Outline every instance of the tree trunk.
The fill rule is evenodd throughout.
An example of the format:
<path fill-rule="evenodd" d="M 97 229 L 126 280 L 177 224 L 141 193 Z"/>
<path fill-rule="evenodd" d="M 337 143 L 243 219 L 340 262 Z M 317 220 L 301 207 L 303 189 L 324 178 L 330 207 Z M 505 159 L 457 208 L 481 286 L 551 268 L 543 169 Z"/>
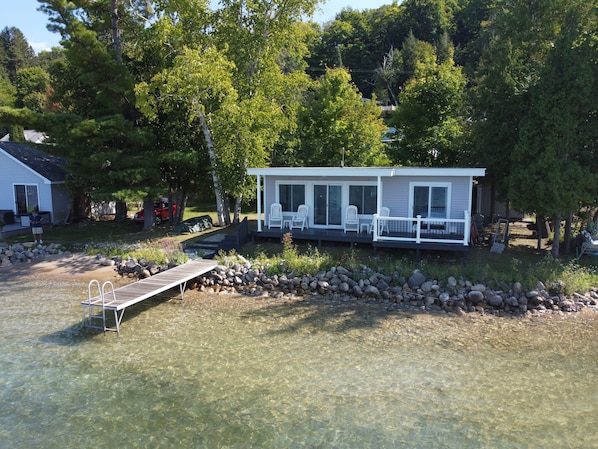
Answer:
<path fill-rule="evenodd" d="M 230 217 L 230 199 L 227 197 L 229 196 L 224 196 L 224 201 L 225 219 L 225 223 L 226 225 L 230 225 L 231 224 Z"/>
<path fill-rule="evenodd" d="M 169 190 L 168 195 L 168 200 L 169 226 L 171 227 L 177 224 L 178 222 L 178 217 L 174 210 L 175 197 L 174 192 L 171 191 L 173 190 Z"/>
<path fill-rule="evenodd" d="M 175 195 L 176 205 L 177 203 L 176 220 L 176 224 L 180 223 L 184 220 L 184 216 L 186 205 L 187 199 L 187 195 L 185 191 L 180 191 Z"/>
<path fill-rule="evenodd" d="M 495 208 L 496 200 L 496 183 L 494 179 L 491 180 L 490 189 L 490 217 L 489 217 L 492 223 L 494 223 Z"/>
<path fill-rule="evenodd" d="M 154 203 L 152 197 L 146 197 L 143 202 L 144 218 L 144 222 L 143 229 L 148 229 L 154 226 L 155 218 L 154 207 Z"/>
<path fill-rule="evenodd" d="M 561 213 L 555 214 L 553 219 L 554 223 L 554 235 L 551 253 L 552 257 L 556 260 L 559 256 L 560 240 L 561 226 Z"/>
<path fill-rule="evenodd" d="M 505 203 L 505 215 L 506 213 L 505 219 L 506 217 L 508 224 L 510 221 L 510 203 L 508 199 Z M 505 246 L 508 247 L 509 243 L 509 234 L 507 231 L 505 238 Z"/>
<path fill-rule="evenodd" d="M 224 196 L 223 195 L 219 178 L 216 168 L 218 164 L 215 150 L 210 130 L 205 116 L 202 107 L 197 99 L 194 99 L 194 103 L 196 107 L 201 128 L 205 139 L 211 166 L 212 181 L 213 183 L 216 200 L 218 222 L 220 226 L 224 226 L 230 224 L 230 219 Z"/>
<path fill-rule="evenodd" d="M 234 214 L 233 217 L 233 223 L 237 224 L 240 223 L 240 217 L 242 201 L 242 197 L 240 194 L 235 200 Z"/>
<path fill-rule="evenodd" d="M 572 230 L 573 214 L 574 213 L 570 212 L 567 217 L 565 229 L 564 240 L 564 251 L 565 255 L 569 255 L 570 253 Z"/>
<path fill-rule="evenodd" d="M 77 221 L 91 217 L 91 200 L 87 194 L 80 194 L 74 198 L 73 203 L 73 220 Z"/>
<path fill-rule="evenodd" d="M 114 49 L 116 56 L 116 61 L 120 64 L 122 64 L 122 48 L 121 44 L 120 35 L 118 15 L 118 8 L 116 0 L 111 0 L 111 18 L 112 34 Z"/>
<path fill-rule="evenodd" d="M 536 222 L 537 242 L 537 250 L 541 250 L 542 246 L 542 240 L 544 231 L 543 228 L 543 217 L 539 215 L 536 215 Z"/>
<path fill-rule="evenodd" d="M 123 222 L 126 220 L 127 216 L 127 206 L 126 202 L 122 201 L 116 201 L 115 212 L 115 217 L 114 221 L 119 222 Z"/>

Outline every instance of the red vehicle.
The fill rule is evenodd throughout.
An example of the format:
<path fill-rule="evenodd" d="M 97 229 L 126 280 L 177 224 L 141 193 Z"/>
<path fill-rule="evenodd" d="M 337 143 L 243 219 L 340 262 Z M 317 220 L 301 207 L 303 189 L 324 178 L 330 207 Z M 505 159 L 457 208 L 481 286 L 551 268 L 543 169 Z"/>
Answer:
<path fill-rule="evenodd" d="M 164 221 L 170 219 L 169 210 L 169 204 L 167 200 L 163 199 L 164 200 L 154 202 L 154 223 L 159 224 Z M 134 221 L 139 223 L 143 223 L 145 219 L 145 213 L 143 209 L 134 215 Z M 173 214 L 176 214 L 176 203 L 172 203 Z"/>

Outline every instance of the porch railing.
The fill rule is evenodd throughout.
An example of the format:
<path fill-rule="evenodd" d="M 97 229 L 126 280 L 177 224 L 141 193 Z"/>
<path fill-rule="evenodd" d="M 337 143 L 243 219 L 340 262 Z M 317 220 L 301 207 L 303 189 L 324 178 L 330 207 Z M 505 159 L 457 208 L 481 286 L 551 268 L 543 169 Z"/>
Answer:
<path fill-rule="evenodd" d="M 375 214 L 373 221 L 373 241 L 403 241 L 419 243 L 440 243 L 469 245 L 471 228 L 471 220 L 469 211 L 464 211 L 464 219 L 432 218 L 425 218 L 420 215 L 413 217 L 381 217 Z"/>

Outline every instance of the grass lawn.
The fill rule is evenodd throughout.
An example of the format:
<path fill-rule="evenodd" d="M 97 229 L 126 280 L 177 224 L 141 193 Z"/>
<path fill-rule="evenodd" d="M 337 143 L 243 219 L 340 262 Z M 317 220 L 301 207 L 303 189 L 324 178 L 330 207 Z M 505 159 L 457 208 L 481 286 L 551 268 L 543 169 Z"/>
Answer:
<path fill-rule="evenodd" d="M 174 234 L 168 221 L 144 231 L 142 224 L 134 222 L 131 218 L 123 222 L 114 222 L 110 216 L 99 220 L 86 220 L 66 225 L 58 224 L 44 231 L 44 239 L 49 243 L 59 243 L 72 250 L 82 246 L 108 242 L 118 244 L 145 243 L 166 238 L 170 238 L 183 244 L 188 240 L 193 240 L 199 238 L 204 238 L 206 234 L 211 234 L 217 232 L 232 232 L 234 228 L 221 228 L 216 226 L 212 229 L 196 234 Z M 217 223 L 217 215 L 215 206 L 202 205 L 198 207 L 188 206 L 185 209 L 184 220 L 199 216 L 208 215 L 212 218 L 212 223 Z M 31 242 L 31 235 L 28 233 L 6 239 L 7 244 Z M 255 220 L 256 212 L 251 210 L 245 216 Z M 137 209 L 129 210 L 129 217 L 133 216 Z"/>

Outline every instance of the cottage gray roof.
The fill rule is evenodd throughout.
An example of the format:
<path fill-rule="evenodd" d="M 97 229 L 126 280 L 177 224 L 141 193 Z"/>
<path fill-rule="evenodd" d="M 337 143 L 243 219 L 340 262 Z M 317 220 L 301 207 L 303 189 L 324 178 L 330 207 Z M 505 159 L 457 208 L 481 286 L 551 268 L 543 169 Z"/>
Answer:
<path fill-rule="evenodd" d="M 56 183 L 64 182 L 66 173 L 65 168 L 66 162 L 66 158 L 54 156 L 20 143 L 12 142 L 0 142 L 0 149 L 51 182 Z"/>

